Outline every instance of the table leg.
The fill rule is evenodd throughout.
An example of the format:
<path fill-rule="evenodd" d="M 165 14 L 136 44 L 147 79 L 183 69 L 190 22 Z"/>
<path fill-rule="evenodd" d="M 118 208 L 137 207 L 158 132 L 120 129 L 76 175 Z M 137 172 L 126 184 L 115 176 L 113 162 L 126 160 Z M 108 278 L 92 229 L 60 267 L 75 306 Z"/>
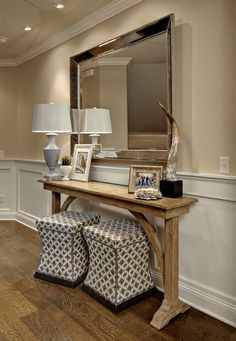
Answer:
<path fill-rule="evenodd" d="M 130 210 L 130 211 L 135 217 L 139 223 L 140 223 L 144 230 L 146 234 L 147 235 L 153 249 L 155 255 L 156 255 L 158 263 L 162 275 L 162 277 L 164 272 L 163 267 L 164 269 L 163 260 L 163 253 L 162 249 L 161 244 L 157 236 L 156 231 L 151 225 L 148 221 L 143 214 L 136 212 Z"/>
<path fill-rule="evenodd" d="M 179 239 L 179 218 L 175 217 L 165 221 L 164 240 L 164 299 L 160 307 L 154 315 L 152 320 L 150 324 L 159 330 L 169 323 L 170 320 L 177 315 L 184 312 L 191 307 L 182 302 L 178 298 L 178 273 Z"/>
<path fill-rule="evenodd" d="M 52 192 L 52 214 L 59 213 L 61 208 L 61 193 L 56 192 Z"/>

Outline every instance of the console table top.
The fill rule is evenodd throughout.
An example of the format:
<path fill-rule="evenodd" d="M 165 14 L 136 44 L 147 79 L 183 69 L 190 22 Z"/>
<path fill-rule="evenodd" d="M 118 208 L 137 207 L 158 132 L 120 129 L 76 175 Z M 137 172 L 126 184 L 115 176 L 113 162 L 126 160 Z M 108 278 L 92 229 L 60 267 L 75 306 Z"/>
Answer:
<path fill-rule="evenodd" d="M 76 193 L 86 193 L 106 197 L 112 199 L 116 199 L 128 202 L 142 205 L 150 207 L 157 208 L 164 210 L 170 210 L 183 207 L 189 206 L 198 201 L 196 198 L 189 197 L 183 196 L 176 198 L 170 198 L 164 197 L 160 199 L 152 200 L 145 200 L 135 199 L 133 194 L 128 192 L 128 187 L 126 186 L 97 182 L 96 181 L 84 182 L 72 180 L 66 181 L 51 181 L 39 180 L 39 182 L 43 183 L 45 189 L 54 190 L 55 192 L 59 192 L 67 190 L 73 192 L 67 194 L 72 195 Z"/>

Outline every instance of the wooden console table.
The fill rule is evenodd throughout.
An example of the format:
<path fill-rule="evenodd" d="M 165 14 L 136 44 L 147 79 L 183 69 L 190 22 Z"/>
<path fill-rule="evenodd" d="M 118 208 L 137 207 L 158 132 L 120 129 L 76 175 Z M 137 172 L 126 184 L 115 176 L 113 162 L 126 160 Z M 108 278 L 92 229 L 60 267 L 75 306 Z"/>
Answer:
<path fill-rule="evenodd" d="M 190 206 L 198 199 L 185 197 L 175 198 L 164 198 L 150 201 L 135 199 L 133 195 L 128 193 L 128 187 L 96 182 L 92 182 L 64 181 L 50 181 L 38 180 L 44 184 L 44 189 L 52 192 L 52 212 L 55 213 L 66 210 L 71 203 L 76 198 L 81 198 L 125 209 L 128 209 L 142 226 L 149 239 L 157 259 L 160 270 L 162 275 L 164 288 L 164 298 L 161 305 L 152 318 L 151 325 L 159 330 L 169 323 L 170 320 L 177 315 L 186 311 L 190 307 L 178 299 L 178 264 L 179 244 L 178 239 L 179 217 L 184 214 L 188 213 Z M 164 219 L 164 251 L 154 228 L 145 217 L 145 214 L 156 216 Z M 68 196 L 61 208 L 61 193 L 68 195 Z"/>

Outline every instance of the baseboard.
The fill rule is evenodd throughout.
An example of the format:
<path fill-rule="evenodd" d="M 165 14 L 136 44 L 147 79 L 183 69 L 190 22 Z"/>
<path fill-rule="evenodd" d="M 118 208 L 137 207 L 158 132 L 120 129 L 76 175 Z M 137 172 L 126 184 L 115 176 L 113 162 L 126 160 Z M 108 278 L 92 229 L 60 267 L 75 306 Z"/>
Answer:
<path fill-rule="evenodd" d="M 15 220 L 16 212 L 14 211 L 9 210 L 5 210 L 1 209 L 0 212 L 0 220 Z"/>
<path fill-rule="evenodd" d="M 219 292 L 213 288 L 210 288 L 196 282 L 180 276 L 179 279 L 179 296 L 182 301 L 199 310 L 217 319 L 234 327 L 236 327 L 236 299 L 232 297 Z M 154 269 L 151 269 L 151 273 L 156 283 L 160 283 L 160 285 L 156 285 L 157 289 L 163 292 L 162 282 L 162 278 L 160 272 Z"/>
<path fill-rule="evenodd" d="M 15 220 L 27 226 L 32 229 L 36 230 L 35 223 L 35 218 L 21 213 L 20 212 L 16 212 L 15 215 Z"/>

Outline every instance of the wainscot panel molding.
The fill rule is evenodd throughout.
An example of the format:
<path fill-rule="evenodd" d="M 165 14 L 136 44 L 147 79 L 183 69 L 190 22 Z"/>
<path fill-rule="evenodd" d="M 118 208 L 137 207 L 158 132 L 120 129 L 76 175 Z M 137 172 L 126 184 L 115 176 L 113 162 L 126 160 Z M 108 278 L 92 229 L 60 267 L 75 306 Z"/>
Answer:
<path fill-rule="evenodd" d="M 235 250 L 236 230 L 235 226 L 236 216 L 236 177 L 219 175 L 186 173 L 180 172 L 177 177 L 184 180 L 184 194 L 198 197 L 199 202 L 190 209 L 190 213 L 180 219 L 180 260 L 179 264 L 180 276 L 180 297 L 184 301 L 204 312 L 236 327 L 236 285 L 235 262 Z M 49 192 L 43 190 L 42 185 L 37 183 L 37 179 L 41 178 L 48 169 L 43 161 L 1 159 L 0 164 L 0 219 L 15 219 L 34 229 L 35 218 L 50 214 L 51 210 L 51 197 Z M 120 164 L 115 166 L 106 164 L 92 165 L 90 176 L 91 180 L 123 185 L 127 185 L 129 180 L 129 166 Z M 91 209 L 102 212 L 104 220 L 109 219 L 113 216 L 126 217 L 131 216 L 126 211 L 82 200 L 80 204 L 76 202 L 72 203 L 72 208 Z M 157 280 L 157 287 L 161 290 L 162 286 L 160 274 L 157 268 L 155 259 L 153 260 L 151 273 Z M 155 219 L 155 225 L 162 239 L 162 223 L 160 219 Z"/>
<path fill-rule="evenodd" d="M 15 162 L 14 160 L 4 161 L 0 160 L 0 215 L 1 219 L 15 219 L 16 207 L 16 195 L 15 197 L 16 189 L 16 171 Z"/>
<path fill-rule="evenodd" d="M 37 179 L 42 178 L 44 173 L 47 171 L 47 167 L 43 161 L 23 160 L 1 159 L 0 162 L 0 219 L 3 220 L 9 219 L 10 220 L 16 220 L 32 228 L 34 228 L 36 218 L 45 215 L 50 214 L 50 195 L 40 187 L 42 187 L 37 183 Z"/>
<path fill-rule="evenodd" d="M 16 161 L 17 185 L 17 191 L 16 200 L 17 204 L 16 219 L 23 223 L 28 225 L 34 228 L 35 223 L 35 219 L 41 216 L 49 215 L 51 211 L 50 207 L 51 203 L 50 198 L 50 193 L 44 191 L 41 185 L 36 181 L 41 178 L 42 178 L 47 170 L 47 168 L 43 162 L 41 163 L 33 161 L 34 162 L 20 161 Z"/>

